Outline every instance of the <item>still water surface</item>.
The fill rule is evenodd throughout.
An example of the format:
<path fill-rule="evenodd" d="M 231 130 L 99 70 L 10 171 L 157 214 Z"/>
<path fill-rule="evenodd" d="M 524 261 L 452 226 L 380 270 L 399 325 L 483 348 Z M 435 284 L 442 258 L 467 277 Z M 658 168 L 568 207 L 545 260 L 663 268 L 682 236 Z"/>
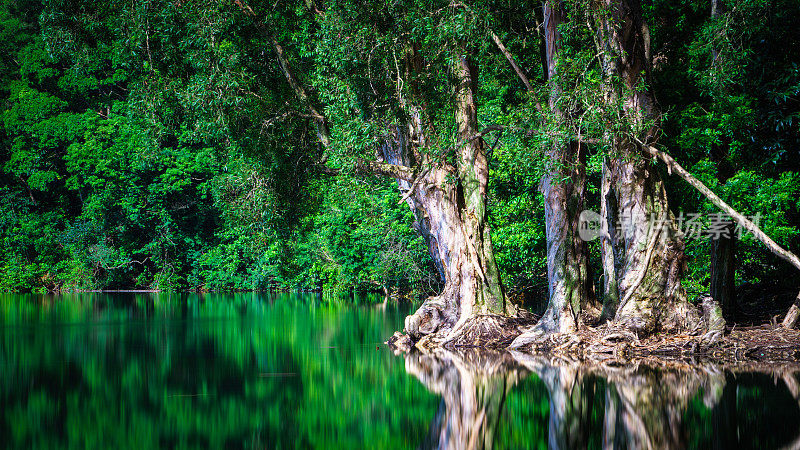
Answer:
<path fill-rule="evenodd" d="M 411 305 L 384 303 L 378 297 L 324 300 L 313 294 L 233 294 L 180 295 L 130 294 L 80 294 L 60 296 L 0 295 L 0 445 L 12 448 L 241 448 L 687 448 L 796 448 L 800 445 L 799 374 L 777 369 L 771 373 L 729 373 L 708 365 L 667 371 L 644 367 L 590 367 L 567 361 L 548 361 L 518 354 L 477 352 L 444 353 L 438 357 L 396 356 L 381 342 L 401 327 Z"/>

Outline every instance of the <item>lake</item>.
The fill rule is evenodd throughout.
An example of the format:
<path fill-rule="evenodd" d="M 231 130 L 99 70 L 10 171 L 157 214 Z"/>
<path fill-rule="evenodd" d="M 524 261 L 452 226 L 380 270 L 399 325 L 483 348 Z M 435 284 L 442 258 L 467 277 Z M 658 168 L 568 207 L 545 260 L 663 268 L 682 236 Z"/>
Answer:
<path fill-rule="evenodd" d="M 731 373 L 712 365 L 681 365 L 668 369 L 646 366 L 586 366 L 574 361 L 548 359 L 504 352 L 444 352 L 436 356 L 397 355 L 381 342 L 401 327 L 412 305 L 368 297 L 322 298 L 315 294 L 217 294 L 89 293 L 57 296 L 0 294 L 0 444 L 10 448 L 336 448 L 797 448 L 800 444 L 800 376 L 783 366 L 768 371 Z"/>

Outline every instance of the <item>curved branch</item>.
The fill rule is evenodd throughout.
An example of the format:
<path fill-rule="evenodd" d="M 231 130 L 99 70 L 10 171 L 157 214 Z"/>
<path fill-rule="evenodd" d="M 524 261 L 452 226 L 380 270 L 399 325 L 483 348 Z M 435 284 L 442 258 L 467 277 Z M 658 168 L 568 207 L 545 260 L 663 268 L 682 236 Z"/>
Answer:
<path fill-rule="evenodd" d="M 509 50 L 507 49 L 498 36 L 493 30 L 489 30 L 490 36 L 501 52 L 506 58 L 519 78 L 523 83 L 529 92 L 534 92 L 534 89 L 530 81 L 525 73 L 515 60 Z"/>

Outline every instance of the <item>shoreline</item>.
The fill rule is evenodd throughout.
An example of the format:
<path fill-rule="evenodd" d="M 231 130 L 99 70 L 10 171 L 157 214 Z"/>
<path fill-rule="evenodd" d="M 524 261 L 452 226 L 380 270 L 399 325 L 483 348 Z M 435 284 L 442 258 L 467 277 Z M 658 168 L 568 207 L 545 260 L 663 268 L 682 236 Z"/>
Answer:
<path fill-rule="evenodd" d="M 644 363 L 657 366 L 692 365 L 707 363 L 735 368 L 785 366 L 800 369 L 800 331 L 770 324 L 744 327 L 736 326 L 728 328 L 720 339 L 711 343 L 704 341 L 702 335 L 657 333 L 642 339 L 617 333 L 607 333 L 604 329 L 585 326 L 579 332 L 563 334 L 555 333 L 545 336 L 533 345 L 515 349 L 502 345 L 490 347 L 468 346 L 430 345 L 431 339 L 422 339 L 414 343 L 408 335 L 397 332 L 385 342 L 396 354 L 407 353 L 435 354 L 440 351 L 496 351 L 540 357 L 571 360 L 592 364 L 633 365 Z"/>

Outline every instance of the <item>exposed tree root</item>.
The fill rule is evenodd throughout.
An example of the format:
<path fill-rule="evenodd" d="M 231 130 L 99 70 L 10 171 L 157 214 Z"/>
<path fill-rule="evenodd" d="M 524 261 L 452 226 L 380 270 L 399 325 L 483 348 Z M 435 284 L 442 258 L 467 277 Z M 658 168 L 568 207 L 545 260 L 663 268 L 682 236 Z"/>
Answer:
<path fill-rule="evenodd" d="M 454 307 L 448 307 L 447 303 L 442 300 L 442 296 L 429 298 L 412 314 L 406 317 L 405 322 L 405 332 L 409 334 L 413 339 L 418 340 L 424 336 L 433 334 L 442 331 L 449 330 L 453 325 L 453 321 L 452 317 L 457 317 L 457 312 Z"/>
<path fill-rule="evenodd" d="M 412 345 L 412 340 L 407 336 L 396 334 L 387 343 L 397 350 L 407 352 L 415 347 L 425 353 L 431 353 L 443 348 L 474 347 L 508 348 L 522 353 L 571 358 L 594 361 L 613 361 L 623 363 L 644 358 L 692 359 L 697 358 L 723 363 L 763 362 L 770 361 L 800 363 L 800 330 L 788 330 L 778 324 L 753 327 L 734 327 L 724 334 L 718 329 L 702 332 L 678 334 L 658 332 L 644 339 L 616 324 L 608 324 L 598 327 L 584 327 L 573 333 L 541 333 L 524 345 L 514 346 L 511 342 L 521 326 L 511 318 L 504 322 L 493 316 L 483 316 L 460 330 L 457 339 L 448 339 L 446 333 L 435 333 L 424 337 Z"/>
<path fill-rule="evenodd" d="M 506 316 L 487 314 L 473 316 L 454 325 L 446 317 L 453 317 L 452 313 L 448 316 L 443 311 L 443 305 L 430 298 L 414 314 L 406 317 L 404 334 L 397 332 L 386 342 L 397 350 L 407 352 L 413 347 L 425 353 L 431 353 L 440 347 L 449 349 L 477 347 L 484 348 L 506 348 L 521 332 L 525 328 L 536 322 L 537 317 L 520 308 L 514 316 Z"/>
<path fill-rule="evenodd" d="M 466 320 L 458 325 L 449 332 L 443 344 L 446 347 L 473 347 L 504 348 L 509 345 L 520 332 L 517 322 L 512 318 L 496 315 L 477 315 Z"/>
<path fill-rule="evenodd" d="M 558 329 L 554 327 L 552 322 L 546 321 L 542 321 L 526 330 L 512 341 L 508 348 L 513 349 L 523 349 L 533 347 L 547 347 L 553 342 L 558 341 L 565 333 L 560 333 Z"/>

